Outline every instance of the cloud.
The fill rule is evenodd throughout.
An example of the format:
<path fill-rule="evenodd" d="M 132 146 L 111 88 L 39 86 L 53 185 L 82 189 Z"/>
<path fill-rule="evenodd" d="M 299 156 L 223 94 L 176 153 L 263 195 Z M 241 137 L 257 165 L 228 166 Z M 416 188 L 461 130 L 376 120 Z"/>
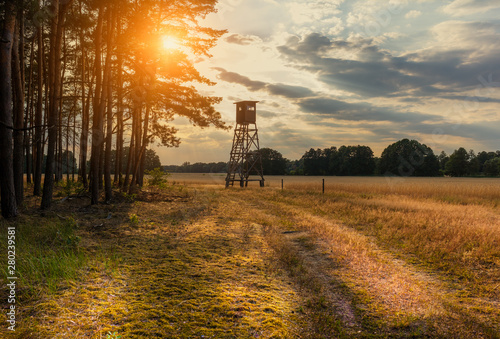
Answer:
<path fill-rule="evenodd" d="M 454 96 L 450 95 L 451 96 L 442 96 L 441 98 L 445 99 L 461 101 L 474 103 L 474 102 L 495 103 L 500 103 L 500 99 L 493 98 L 489 97 L 473 96 L 468 96 L 458 95 Z"/>
<path fill-rule="evenodd" d="M 469 44 L 455 44 L 447 49 L 432 48 L 396 56 L 389 51 L 381 49 L 372 39 L 341 39 L 333 40 L 318 34 L 311 34 L 300 39 L 296 37 L 291 38 L 283 45 L 277 47 L 278 51 L 293 67 L 313 73 L 317 79 L 335 89 L 347 91 L 363 97 L 386 97 L 431 96 L 468 90 L 479 85 L 478 76 L 498 69 L 497 51 L 500 44 L 498 35 L 494 34 L 496 28 L 494 24 L 480 23 L 469 23 L 459 26 L 463 36 L 459 38 Z M 480 49 L 473 48 L 474 33 L 480 30 L 476 42 Z M 442 27 L 435 30 L 444 35 Z"/>
<path fill-rule="evenodd" d="M 479 13 L 483 13 L 489 11 L 500 8 L 499 0 L 455 0 L 450 3 L 442 7 L 442 11 L 445 13 L 456 17 L 461 16 L 465 16 Z"/>
<path fill-rule="evenodd" d="M 395 132 L 405 137 L 409 135 L 438 135 L 437 140 L 446 140 L 452 137 L 472 138 L 476 135 L 481 135 L 476 139 L 489 141 L 496 137 L 496 130 L 490 126 L 495 121 L 479 121 L 475 123 L 466 122 L 462 116 L 447 116 L 431 114 L 408 110 L 408 108 L 395 105 L 386 105 L 378 106 L 366 101 L 346 101 L 334 98 L 326 94 L 317 93 L 305 87 L 280 84 L 271 84 L 253 80 L 239 74 L 221 69 L 217 69 L 220 73 L 219 77 L 227 81 L 240 84 L 246 87 L 251 91 L 265 91 L 273 95 L 280 96 L 293 100 L 292 102 L 301 112 L 307 114 L 303 119 L 309 124 L 324 126 L 344 122 L 355 123 L 351 126 L 344 126 L 344 130 L 355 129 L 365 125 L 366 133 L 379 135 L 381 139 L 393 137 Z M 461 101 L 470 101 L 470 97 L 457 94 L 449 95 L 450 91 L 445 90 L 431 86 L 423 86 L 411 92 L 413 96 L 401 97 L 402 102 L 421 103 L 421 96 L 429 96 L 444 93 L 441 97 L 443 99 Z M 473 97 L 480 103 L 499 103 L 499 99 L 484 97 Z M 276 112 L 262 111 L 263 117 L 270 118 L 278 116 Z M 314 43 L 314 46 L 323 45 Z"/>
<path fill-rule="evenodd" d="M 430 124 L 426 123 L 402 124 L 397 124 L 389 123 L 385 125 L 375 125 L 368 128 L 379 138 L 386 138 L 395 137 L 399 138 L 411 136 L 418 136 L 421 141 L 425 143 L 436 151 L 451 141 L 462 140 L 463 144 L 454 146 L 457 147 L 465 145 L 469 148 L 473 143 L 478 142 L 486 144 L 497 144 L 498 136 L 498 131 L 490 124 L 485 123 L 463 124 L 456 124 L 443 122 Z M 500 121 L 496 121 L 497 125 Z"/>
<path fill-rule="evenodd" d="M 380 144 L 388 140 L 396 140 L 409 137 L 414 137 L 434 148 L 441 148 L 450 142 L 460 141 L 471 146 L 473 142 L 478 141 L 486 145 L 496 145 L 498 138 L 498 131 L 494 126 L 498 125 L 500 121 L 496 120 L 492 122 L 461 123 L 444 121 L 438 117 L 417 113 L 398 113 L 389 108 L 371 108 L 367 105 L 363 112 L 363 102 L 360 107 L 356 104 L 326 100 L 324 102 L 308 100 L 302 103 L 306 110 L 316 111 L 322 111 L 322 114 L 311 114 L 304 118 L 307 123 L 314 126 L 320 130 L 321 126 L 333 128 L 359 142 L 369 142 L 373 144 Z M 342 120 L 349 123 L 343 125 Z M 339 109 L 335 113 L 333 109 Z"/>
<path fill-rule="evenodd" d="M 294 1 L 288 1 L 284 3 L 290 22 L 288 24 L 289 30 L 300 34 L 310 33 L 313 31 L 325 34 L 336 35 L 341 33 L 344 29 L 344 24 L 341 17 L 342 11 L 338 8 L 345 0 L 316 1 L 298 0 Z"/>
<path fill-rule="evenodd" d="M 236 83 L 242 85 L 246 87 L 251 91 L 256 91 L 264 88 L 267 84 L 264 82 L 258 81 L 254 81 L 247 77 L 234 72 L 229 72 L 222 68 L 216 67 L 212 68 L 220 72 L 218 76 L 219 79 L 230 83 Z"/>
<path fill-rule="evenodd" d="M 315 22 L 326 20 L 337 15 L 342 14 L 338 7 L 344 0 L 338 0 L 336 1 L 319 1 L 315 2 L 311 1 L 295 1 L 287 3 L 286 6 L 288 8 L 290 16 L 295 24 L 302 24 L 317 23 Z"/>
<path fill-rule="evenodd" d="M 232 83 L 236 83 L 245 86 L 248 90 L 253 91 L 264 90 L 273 95 L 281 96 L 286 98 L 293 99 L 307 97 L 314 95 L 314 92 L 308 88 L 300 86 L 296 86 L 279 83 L 274 84 L 258 81 L 254 81 L 247 77 L 234 72 L 229 72 L 222 68 L 212 68 L 220 72 L 219 73 L 218 78 L 224 81 Z"/>
<path fill-rule="evenodd" d="M 386 28 L 393 24 L 409 2 L 405 0 L 401 1 L 373 0 L 369 1 L 357 1 L 353 2 L 351 10 L 347 14 L 346 22 L 347 26 L 361 34 L 364 32 L 371 36 L 375 36 L 382 32 Z"/>
<path fill-rule="evenodd" d="M 287 14 L 276 1 L 260 0 L 247 1 L 239 0 L 226 0 L 217 2 L 217 13 L 212 14 L 213 23 L 210 27 L 225 29 L 232 28 L 230 32 L 236 32 L 245 35 L 249 35 L 258 36 L 264 39 L 271 36 L 279 23 L 288 20 Z"/>
<path fill-rule="evenodd" d="M 248 35 L 232 34 L 230 35 L 224 39 L 226 42 L 241 45 L 249 45 L 253 43 L 259 42 L 263 41 L 258 37 L 256 36 Z"/>
<path fill-rule="evenodd" d="M 318 79 L 334 88 L 343 90 L 363 96 L 374 97 L 392 95 L 409 88 L 424 85 L 422 79 L 410 76 L 402 72 L 393 64 L 394 60 L 387 53 L 382 51 L 376 45 L 371 45 L 370 41 L 354 42 L 342 41 L 331 41 L 325 37 L 313 34 L 298 42 L 290 40 L 287 44 L 278 47 L 279 52 L 296 67 L 314 73 Z M 334 50 L 342 50 L 346 54 L 351 54 L 353 59 L 345 59 L 341 57 L 329 57 L 328 52 Z"/>
<path fill-rule="evenodd" d="M 409 11 L 409 12 L 405 14 L 405 18 L 408 19 L 415 18 L 419 17 L 422 13 L 421 11 L 416 10 L 413 10 Z"/>
<path fill-rule="evenodd" d="M 258 112 L 259 117 L 268 118 L 268 119 L 273 118 L 280 116 L 280 114 L 278 113 L 266 110 L 263 110 L 259 109 Z"/>
<path fill-rule="evenodd" d="M 312 131 L 305 130 L 299 127 L 297 128 L 291 128 L 281 121 L 277 121 L 266 127 L 265 131 L 259 132 L 260 141 L 261 147 L 269 147 L 283 151 L 283 154 L 289 153 L 292 158 L 300 158 L 307 149 L 311 147 L 311 144 L 316 145 L 324 143 L 323 139 L 316 129 Z"/>
<path fill-rule="evenodd" d="M 314 95 L 313 91 L 307 88 L 300 86 L 295 86 L 283 84 L 269 84 L 265 87 L 271 95 L 277 95 L 292 99 L 299 98 L 308 97 Z"/>
<path fill-rule="evenodd" d="M 376 107 L 369 103 L 363 102 L 351 103 L 334 99 L 327 97 L 316 97 L 299 100 L 297 104 L 303 112 L 316 114 L 326 116 L 340 120 L 355 121 L 386 121 L 404 123 L 413 123 L 427 121 L 439 121 L 443 119 L 439 116 L 426 114 L 415 112 L 404 113 L 395 111 L 394 108 L 386 107 Z"/>
<path fill-rule="evenodd" d="M 444 21 L 434 26 L 430 31 L 433 37 L 427 48 L 429 53 L 437 54 L 443 51 L 461 52 L 461 56 L 464 62 L 471 62 L 482 63 L 500 52 L 500 22 L 466 22 L 454 20 L 452 21 Z"/>

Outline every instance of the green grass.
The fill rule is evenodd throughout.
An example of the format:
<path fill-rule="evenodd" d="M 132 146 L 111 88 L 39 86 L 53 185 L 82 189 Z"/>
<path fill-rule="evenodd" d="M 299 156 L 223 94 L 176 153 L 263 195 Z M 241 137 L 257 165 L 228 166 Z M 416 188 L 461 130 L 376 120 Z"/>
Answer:
<path fill-rule="evenodd" d="M 80 239 L 75 233 L 77 226 L 75 220 L 69 216 L 66 220 L 61 220 L 57 217 L 46 218 L 22 216 L 15 223 L 0 220 L 0 235 L 2 239 L 6 239 L 7 227 L 15 225 L 16 229 L 16 272 L 19 279 L 21 297 L 29 300 L 41 293 L 53 293 L 66 281 L 78 278 L 80 268 L 84 265 L 87 259 L 84 253 L 80 251 L 78 246 Z M 1 253 L 6 253 L 6 241 L 1 241 L 0 246 Z M 2 267 L 6 269 L 5 259 L 2 255 Z M 8 273 L 3 270 L 4 277 Z"/>

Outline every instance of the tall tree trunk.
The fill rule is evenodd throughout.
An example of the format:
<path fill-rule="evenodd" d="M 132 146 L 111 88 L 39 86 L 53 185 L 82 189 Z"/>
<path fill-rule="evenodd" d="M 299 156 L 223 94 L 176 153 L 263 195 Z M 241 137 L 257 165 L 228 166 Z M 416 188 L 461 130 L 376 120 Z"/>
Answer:
<path fill-rule="evenodd" d="M 48 145 L 42 198 L 41 209 L 50 209 L 53 192 L 54 177 L 56 156 L 55 152 L 56 148 L 58 128 L 59 123 L 58 100 L 59 88 L 57 84 L 60 73 L 60 66 L 58 62 L 60 54 L 60 47 L 58 44 L 57 34 L 59 17 L 59 0 L 52 0 L 52 5 L 55 12 L 52 18 L 50 30 L 50 41 L 48 67 L 48 79 L 49 105 L 47 114 L 48 134 Z"/>
<path fill-rule="evenodd" d="M 76 119 L 77 112 L 75 109 L 73 112 L 73 129 L 72 148 L 72 175 L 72 182 L 75 182 L 76 164 L 76 137 L 77 139 L 76 132 L 77 128 Z M 77 92 L 76 89 L 76 85 L 75 88 L 75 93 Z"/>
<path fill-rule="evenodd" d="M 134 194 L 137 189 L 137 176 L 140 164 L 141 139 L 142 113 L 142 102 L 137 103 L 138 108 L 135 111 L 134 118 L 134 122 L 132 132 L 135 136 L 134 158 L 133 162 L 132 173 L 132 178 L 130 184 L 129 190 L 129 194 Z"/>
<path fill-rule="evenodd" d="M 123 159 L 122 161 L 123 153 L 123 132 L 124 128 L 123 115 L 123 82 L 122 78 L 123 72 L 123 52 L 120 48 L 117 53 L 117 120 L 116 154 L 115 159 L 115 170 L 114 183 L 121 187 L 122 185 L 122 169 Z M 118 15 L 117 31 L 117 35 L 120 36 L 121 34 L 121 25 L 120 18 Z"/>
<path fill-rule="evenodd" d="M 113 123 L 113 112 L 112 110 L 113 106 L 112 87 L 111 64 L 111 57 L 114 46 L 113 38 L 115 26 L 115 16 L 112 8 L 110 7 L 108 12 L 107 35 L 107 50 L 105 72 L 105 84 L 107 92 L 107 121 L 106 125 L 107 129 L 106 136 L 106 143 L 104 165 L 105 201 L 109 202 L 112 198 L 111 166 L 111 151 L 112 145 Z"/>
<path fill-rule="evenodd" d="M 131 116 L 132 114 L 132 127 L 131 138 L 129 148 L 129 152 L 128 156 L 125 176 L 122 190 L 125 191 L 128 189 L 129 181 L 129 177 L 133 167 L 133 161 L 135 158 L 135 153 L 134 155 L 135 147 L 135 130 L 137 110 L 135 103 L 134 106 Z"/>
<path fill-rule="evenodd" d="M 29 126 L 31 128 L 24 132 L 24 145 L 25 149 L 26 165 L 27 183 L 30 184 L 32 183 L 33 166 L 32 148 L 31 141 L 33 137 L 32 129 L 33 125 L 33 107 L 34 103 L 33 86 L 33 75 L 34 53 L 34 42 L 32 39 L 30 47 L 30 70 L 28 80 L 28 96 L 26 99 L 27 104 L 25 118 L 25 126 Z"/>
<path fill-rule="evenodd" d="M 71 181 L 75 183 L 76 163 L 76 151 L 77 125 L 76 121 L 77 117 L 77 110 L 76 108 L 72 110 L 73 113 L 72 117 L 73 121 L 72 130 L 73 134 L 72 139 L 72 154 L 71 175 Z M 78 99 L 77 100 L 78 86 L 78 80 L 75 75 L 73 78 L 73 85 L 75 97 L 75 107 L 76 107 Z M 74 62 L 75 66 L 75 71 L 78 64 L 78 56 L 75 48 Z M 76 34 L 73 39 L 76 41 Z M 83 73 L 80 77 L 83 78 Z M 83 116 L 83 111 L 82 114 Z"/>
<path fill-rule="evenodd" d="M 149 142 L 148 134 L 149 130 L 149 126 L 150 106 L 148 101 L 146 104 L 146 111 L 144 120 L 144 124 L 142 141 L 140 167 L 138 177 L 138 183 L 142 188 L 144 181 L 145 163 L 146 153 Z"/>
<path fill-rule="evenodd" d="M 105 134 L 104 129 L 105 131 L 104 121 L 105 123 L 104 116 L 104 111 L 102 116 L 103 122 L 103 141 L 101 147 L 99 161 L 99 176 L 98 174 L 99 182 L 99 190 L 101 191 L 104 187 L 103 182 L 104 168 L 105 138 Z"/>
<path fill-rule="evenodd" d="M 33 194 L 37 196 L 41 195 L 41 180 L 42 174 L 43 152 L 42 146 L 43 142 L 42 125 L 43 121 L 42 117 L 43 99 L 43 81 L 44 77 L 43 58 L 43 39 L 42 35 L 43 29 L 41 25 L 37 29 L 37 71 L 37 101 L 35 115 L 35 135 L 34 140 L 35 144 L 34 165 L 34 189 Z M 41 4 L 41 0 L 39 0 L 39 8 Z"/>
<path fill-rule="evenodd" d="M 57 147 L 56 174 L 55 176 L 56 182 L 63 179 L 63 113 L 63 104 L 64 84 L 66 69 L 67 52 L 66 49 L 66 31 L 63 25 L 58 25 L 58 30 L 61 29 L 61 32 L 58 31 L 58 37 L 61 36 L 62 42 L 62 69 L 59 77 L 57 81 L 59 82 L 59 97 L 58 102 L 59 106 L 58 111 L 59 115 L 58 122 Z"/>
<path fill-rule="evenodd" d="M 13 133 L 12 126 L 13 118 L 12 103 L 11 60 L 15 26 L 15 2 L 12 0 L 6 0 L 4 6 L 5 10 L 2 30 L 0 38 L 0 80 L 0 113 L 0 183 L 1 205 L 1 213 L 4 218 L 11 218 L 17 216 L 17 208 L 14 183 L 13 162 Z"/>
<path fill-rule="evenodd" d="M 93 108 L 92 144 L 91 157 L 91 204 L 98 204 L 99 196 L 99 183 L 100 179 L 99 174 L 99 167 L 102 145 L 104 140 L 103 135 L 103 119 L 100 108 L 101 104 L 102 71 L 101 60 L 101 47 L 103 19 L 103 4 L 100 3 L 99 8 L 98 21 L 95 36 L 95 68 L 96 84 Z"/>
<path fill-rule="evenodd" d="M 22 69 L 24 66 L 24 53 L 20 53 L 20 49 L 23 48 L 20 41 L 20 36 L 22 32 L 23 11 L 20 5 L 18 11 L 18 17 L 15 31 L 14 42 L 12 48 L 12 75 L 14 99 L 13 108 L 14 109 L 13 116 L 14 127 L 13 138 L 14 143 L 13 158 L 14 181 L 16 196 L 16 202 L 19 207 L 22 204 L 24 195 L 24 174 L 24 131 L 24 82 Z"/>
<path fill-rule="evenodd" d="M 89 85 L 86 103 L 84 98 L 85 92 L 85 87 L 82 87 L 82 102 L 85 104 L 82 104 L 82 115 L 83 113 L 82 122 L 82 130 L 80 138 L 80 161 L 79 174 L 83 184 L 85 188 L 88 188 L 87 167 L 88 141 L 89 130 L 90 114 L 90 104 L 92 99 L 92 95 L 93 89 L 92 84 L 94 80 L 93 76 Z"/>
<path fill-rule="evenodd" d="M 59 98 L 61 87 L 61 62 L 60 58 L 61 54 L 63 27 L 65 14 L 73 0 L 69 0 L 59 7 L 59 0 L 52 0 L 53 7 L 57 12 L 52 19 L 51 28 L 51 41 L 49 63 L 49 75 L 50 79 L 49 84 L 50 94 L 51 98 L 49 107 L 48 126 L 49 130 L 48 135 L 48 144 L 46 168 L 41 208 L 46 209 L 50 208 L 52 199 L 55 167 L 55 154 L 59 123 Z"/>
<path fill-rule="evenodd" d="M 65 142 L 66 150 L 66 167 L 65 165 L 66 171 L 66 179 L 68 185 L 70 173 L 69 168 L 69 163 L 70 159 L 69 148 L 70 128 L 70 118 L 72 114 L 73 110 L 73 108 L 69 113 L 67 118 L 66 131 L 66 144 Z"/>

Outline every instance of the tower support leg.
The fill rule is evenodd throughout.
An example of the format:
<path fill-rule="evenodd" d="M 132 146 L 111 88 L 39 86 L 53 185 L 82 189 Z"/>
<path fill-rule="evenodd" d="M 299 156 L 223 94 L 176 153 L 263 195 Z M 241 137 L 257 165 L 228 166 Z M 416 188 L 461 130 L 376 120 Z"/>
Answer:
<path fill-rule="evenodd" d="M 238 123 L 235 128 L 235 131 L 233 139 L 233 144 L 230 155 L 230 160 L 228 164 L 228 170 L 226 178 L 226 189 L 230 185 L 235 187 L 235 182 L 240 181 L 240 187 L 248 187 L 248 181 L 258 181 L 254 179 L 249 179 L 250 174 L 257 175 L 261 177 L 260 187 L 264 187 L 264 181 L 262 163 L 262 156 L 261 158 L 259 143 L 257 127 L 254 122 L 252 127 L 251 124 L 247 123 L 242 124 Z"/>

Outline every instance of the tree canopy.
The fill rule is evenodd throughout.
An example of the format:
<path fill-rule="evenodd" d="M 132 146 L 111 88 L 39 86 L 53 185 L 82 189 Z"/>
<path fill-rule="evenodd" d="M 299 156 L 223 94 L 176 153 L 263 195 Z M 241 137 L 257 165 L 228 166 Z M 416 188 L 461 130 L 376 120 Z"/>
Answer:
<path fill-rule="evenodd" d="M 358 145 L 356 146 L 342 146 L 338 149 L 333 147 L 322 149 L 311 149 L 302 156 L 303 166 L 303 173 L 306 175 L 331 175 L 348 176 L 373 175 L 375 168 L 375 162 L 373 152 L 370 147 Z"/>
<path fill-rule="evenodd" d="M 154 142 L 169 147 L 177 147 L 180 142 L 174 120 L 177 116 L 187 118 L 194 126 L 205 127 L 228 128 L 214 107 L 222 98 L 203 94 L 197 90 L 196 84 L 213 85 L 212 81 L 199 73 L 195 66 L 198 60 L 210 57 L 210 50 L 225 31 L 202 26 L 200 22 L 206 15 L 215 11 L 216 0 L 191 0 L 169 1 L 139 0 L 54 0 L 20 1 L 7 0 L 1 3 L 1 24 L 0 73 L 2 80 L 0 87 L 0 174 L 0 181 L 2 196 L 2 214 L 6 217 L 15 216 L 23 198 L 23 169 L 26 168 L 28 183 L 34 182 L 33 194 L 42 196 L 41 208 L 51 208 L 53 184 L 61 179 L 64 172 L 68 174 L 68 154 L 78 155 L 79 166 L 71 166 L 73 171 L 79 168 L 78 179 L 90 190 L 93 204 L 98 203 L 101 188 L 104 188 L 106 202 L 112 198 L 112 185 L 131 191 L 142 185 L 150 144 Z M 42 194 L 42 170 L 45 174 Z M 87 164 L 90 150 L 90 165 L 88 173 Z"/>
<path fill-rule="evenodd" d="M 445 166 L 445 174 L 452 176 L 459 176 L 457 177 L 468 175 L 466 174 L 471 174 L 472 167 L 470 165 L 471 158 L 469 153 L 462 147 L 452 153 L 450 156 L 448 161 Z"/>
<path fill-rule="evenodd" d="M 439 162 L 437 158 L 434 154 L 431 148 L 415 140 L 403 139 L 390 145 L 383 151 L 380 160 L 379 167 L 381 175 L 408 176 L 436 176 L 440 174 L 439 169 Z"/>
<path fill-rule="evenodd" d="M 278 151 L 274 150 L 270 148 L 261 148 L 260 151 L 262 157 L 263 175 L 282 175 L 286 174 L 287 166 L 287 159 L 283 158 L 282 154 Z"/>

